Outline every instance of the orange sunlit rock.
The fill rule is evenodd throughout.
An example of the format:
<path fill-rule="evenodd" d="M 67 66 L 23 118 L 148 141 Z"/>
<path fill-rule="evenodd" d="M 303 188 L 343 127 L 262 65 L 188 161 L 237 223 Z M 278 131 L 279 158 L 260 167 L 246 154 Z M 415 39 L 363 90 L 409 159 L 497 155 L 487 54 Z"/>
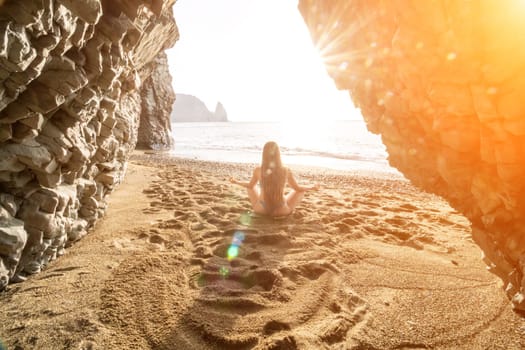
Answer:
<path fill-rule="evenodd" d="M 313 40 L 324 60 L 328 72 L 340 89 L 348 90 L 352 99 L 361 110 L 370 131 L 381 134 L 388 151 L 390 164 L 404 173 L 412 182 L 426 190 L 442 196 L 470 219 L 473 225 L 473 237 L 485 253 L 488 267 L 504 280 L 505 289 L 516 309 L 525 310 L 525 185 L 525 49 L 525 0 L 499 1 L 495 0 L 464 2 L 457 1 L 379 0 L 301 0 L 299 6 Z"/>

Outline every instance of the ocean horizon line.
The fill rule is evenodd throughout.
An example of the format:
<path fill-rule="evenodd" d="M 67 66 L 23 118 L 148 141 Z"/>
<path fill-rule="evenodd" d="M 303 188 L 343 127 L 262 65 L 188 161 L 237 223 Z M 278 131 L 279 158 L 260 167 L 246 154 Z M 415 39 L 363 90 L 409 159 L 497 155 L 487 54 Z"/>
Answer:
<path fill-rule="evenodd" d="M 171 154 L 178 157 L 213 161 L 220 161 L 246 163 L 260 163 L 260 154 L 265 143 L 270 140 L 277 142 L 280 146 L 283 160 L 300 165 L 317 166 L 339 170 L 347 170 L 366 169 L 391 173 L 394 172 L 388 163 L 386 150 L 379 137 L 370 133 L 362 120 L 347 120 L 341 121 L 306 122 L 294 127 L 287 122 L 274 122 L 270 121 L 260 122 L 249 121 L 235 122 L 208 122 L 172 123 L 173 133 L 175 144 Z"/>
<path fill-rule="evenodd" d="M 344 122 L 364 122 L 364 119 L 335 119 L 333 120 L 321 120 L 317 121 L 313 120 L 303 120 L 305 121 L 297 120 L 237 120 L 215 121 L 171 121 L 171 124 L 217 124 L 240 123 L 245 124 L 262 123 L 266 123 L 275 124 L 279 123 L 286 124 L 297 122 L 308 124 L 321 123 Z"/>

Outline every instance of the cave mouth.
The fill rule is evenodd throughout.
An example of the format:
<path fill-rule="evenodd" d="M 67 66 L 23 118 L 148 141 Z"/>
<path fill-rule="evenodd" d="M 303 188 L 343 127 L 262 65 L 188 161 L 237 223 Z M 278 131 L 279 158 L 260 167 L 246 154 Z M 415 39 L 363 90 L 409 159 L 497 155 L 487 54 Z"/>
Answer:
<path fill-rule="evenodd" d="M 315 46 L 337 88 L 350 93 L 350 97 L 363 114 L 368 130 L 379 135 L 387 150 L 389 162 L 417 187 L 445 198 L 452 206 L 468 218 L 473 225 L 472 237 L 482 250 L 489 270 L 502 278 L 505 290 L 517 310 L 524 310 L 525 233 L 522 224 L 525 205 L 523 193 L 525 129 L 522 122 L 525 112 L 521 102 L 524 96 L 525 84 L 522 73 L 525 68 L 525 38 L 514 34 L 523 31 L 525 8 L 523 1 L 510 1 L 504 4 L 490 1 L 478 4 L 421 3 L 387 4 L 381 2 L 300 0 L 299 8 Z"/>
<path fill-rule="evenodd" d="M 174 10 L 178 25 L 183 33 L 177 45 L 167 51 L 171 74 L 175 76 L 174 85 L 178 94 L 192 95 L 198 98 L 213 112 L 217 102 L 221 102 L 228 113 L 228 121 L 266 121 L 314 122 L 320 120 L 363 119 L 349 98 L 347 92 L 338 90 L 328 75 L 321 56 L 313 43 L 303 19 L 297 9 L 297 1 L 281 2 L 274 1 L 267 3 L 250 0 L 245 2 L 236 1 L 226 5 L 209 1 L 204 8 L 185 2 L 175 3 Z M 272 18 L 272 24 L 268 25 L 267 18 Z"/>
<path fill-rule="evenodd" d="M 525 36 L 515 34 L 523 32 L 525 9 L 522 0 L 477 2 L 346 0 L 299 0 L 299 8 L 313 40 L 323 54 L 328 72 L 338 88 L 349 92 L 371 132 L 379 134 L 388 152 L 389 162 L 416 186 L 443 197 L 473 223 L 473 239 L 482 249 L 489 269 L 503 279 L 505 290 L 517 310 L 525 310 L 525 192 L 525 122 L 525 78 Z M 159 53 L 174 45 L 180 36 L 171 11 L 175 0 L 127 1 L 20 1 L 10 0 L 1 5 L 0 74 L 3 84 L 0 94 L 0 210 L 5 227 L 1 231 L 9 243 L 3 248 L 0 263 L 0 290 L 13 277 L 39 272 L 44 265 L 64 253 L 64 248 L 84 235 L 105 212 L 106 198 L 122 180 L 130 153 L 138 142 L 138 127 L 141 115 L 153 113 L 159 118 L 171 104 L 151 103 L 154 92 L 140 89 L 148 77 L 165 75 L 167 68 L 155 60 Z M 151 124 L 164 132 L 158 143 L 166 142 L 169 119 Z"/>
<path fill-rule="evenodd" d="M 335 167 L 339 169 L 372 168 L 397 173 L 394 169 L 388 166 L 387 156 L 379 136 L 370 133 L 362 122 L 363 118 L 359 110 L 354 107 L 347 91 L 338 90 L 328 74 L 323 60 L 329 60 L 313 43 L 303 19 L 297 9 L 297 3 L 265 4 L 255 1 L 237 8 L 233 3 L 228 6 L 212 3 L 204 11 L 189 3 L 175 4 L 174 9 L 178 24 L 184 31 L 181 42 L 167 52 L 171 73 L 178 77 L 173 86 L 178 90 L 172 117 L 173 134 L 177 135 L 177 146 L 172 152 L 178 156 L 195 157 L 206 160 L 225 160 L 257 163 L 260 157 L 253 152 L 240 155 L 246 149 L 262 151 L 262 147 L 267 140 L 273 140 L 290 152 L 283 152 L 284 157 L 293 152 L 286 163 L 308 161 L 308 165 Z M 200 132 L 193 128 L 182 126 L 177 122 L 222 121 L 226 119 L 231 122 L 260 122 L 260 126 L 244 130 L 238 127 L 223 135 L 220 128 L 203 131 L 212 138 L 216 136 L 217 140 L 199 142 Z M 360 152 L 360 147 L 347 142 L 348 148 L 345 153 L 345 136 L 341 129 L 346 129 L 353 135 L 346 139 L 374 147 L 370 152 Z M 214 113 L 214 106 L 220 102 L 228 117 Z M 271 26 L 265 25 L 265 19 L 276 11 L 280 12 L 273 18 Z M 247 133 L 251 135 L 250 143 L 241 144 L 242 137 Z M 280 122 L 280 126 L 261 124 L 267 122 Z M 209 51 L 217 47 L 222 50 L 215 50 L 211 61 Z M 350 120 L 354 123 L 334 123 L 342 120 Z M 248 66 L 252 67 L 248 76 L 246 70 Z M 149 127 L 149 120 L 145 120 L 143 124 Z M 208 17 L 209 13 L 214 13 L 213 19 Z M 212 147 L 216 143 L 221 143 L 220 147 Z M 262 128 L 268 128 L 268 132 L 262 132 Z M 212 26 L 216 31 L 207 31 Z"/>

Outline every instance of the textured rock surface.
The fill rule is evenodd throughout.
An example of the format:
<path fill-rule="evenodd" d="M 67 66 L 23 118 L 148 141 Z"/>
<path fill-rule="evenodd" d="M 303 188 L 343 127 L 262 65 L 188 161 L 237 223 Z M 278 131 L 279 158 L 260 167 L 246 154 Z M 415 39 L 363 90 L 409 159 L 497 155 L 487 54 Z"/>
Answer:
<path fill-rule="evenodd" d="M 214 117 L 216 121 L 228 121 L 227 112 L 224 106 L 221 102 L 217 102 L 216 107 L 214 113 Z"/>
<path fill-rule="evenodd" d="M 173 106 L 173 110 L 171 118 L 172 122 L 224 122 L 228 121 L 227 117 L 227 113 L 222 103 L 218 102 L 214 112 L 210 111 L 203 101 L 192 95 L 177 93 L 176 101 Z"/>
<path fill-rule="evenodd" d="M 430 1 L 408 0 L 385 1 L 379 0 L 300 0 L 299 8 L 324 59 L 327 69 L 339 88 L 348 90 L 355 103 L 362 111 L 370 131 L 380 134 L 389 154 L 389 161 L 415 184 L 428 191 L 441 195 L 472 221 L 473 238 L 483 250 L 489 268 L 503 279 L 506 290 L 516 309 L 525 310 L 525 214 L 525 66 L 525 37 L 523 27 L 525 20 L 525 6 L 522 1 Z"/>
<path fill-rule="evenodd" d="M 147 78 L 142 85 L 141 92 L 142 109 L 138 134 L 137 148 L 161 150 L 171 148 L 173 141 L 171 133 L 171 122 L 170 118 L 175 98 L 175 94 L 173 90 L 171 77 L 169 73 L 167 57 L 165 53 L 161 52 L 154 61 L 150 63 L 143 69 L 146 73 Z"/>
<path fill-rule="evenodd" d="M 26 275 L 38 272 L 45 264 L 63 253 L 68 244 L 81 238 L 106 209 L 105 198 L 121 180 L 124 174 L 129 153 L 135 147 L 141 106 L 140 85 L 150 71 L 144 67 L 156 57 L 159 52 L 173 45 L 179 36 L 172 14 L 173 0 L 131 1 L 127 0 L 13 0 L 4 2 L 0 10 L 0 290 L 10 279 L 23 280 Z"/>

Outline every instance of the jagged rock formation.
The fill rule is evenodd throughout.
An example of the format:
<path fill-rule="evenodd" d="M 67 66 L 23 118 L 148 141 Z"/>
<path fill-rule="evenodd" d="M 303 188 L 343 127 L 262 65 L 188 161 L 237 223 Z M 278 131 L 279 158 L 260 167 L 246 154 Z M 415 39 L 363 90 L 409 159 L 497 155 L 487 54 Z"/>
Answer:
<path fill-rule="evenodd" d="M 217 121 L 225 122 L 228 121 L 227 113 L 225 108 L 223 104 L 221 102 L 217 102 L 214 113 L 214 119 Z"/>
<path fill-rule="evenodd" d="M 525 5 L 519 1 L 430 1 L 408 0 L 387 1 L 375 0 L 301 0 L 299 6 L 314 41 L 323 56 L 327 69 L 339 88 L 348 90 L 355 103 L 362 111 L 370 131 L 381 134 L 388 151 L 390 164 L 398 169 L 415 184 L 428 191 L 441 195 L 472 221 L 474 239 L 484 252 L 489 269 L 503 279 L 506 290 L 516 309 L 525 311 L 525 103 L 525 36 L 523 32 Z"/>
<path fill-rule="evenodd" d="M 1 291 L 10 280 L 23 280 L 26 275 L 38 272 L 46 263 L 62 254 L 66 246 L 82 237 L 105 210 L 105 198 L 122 179 L 130 151 L 135 147 L 141 106 L 140 85 L 148 71 L 142 68 L 163 50 L 173 45 L 179 36 L 172 14 L 173 0 L 10 0 L 0 6 L 0 286 Z"/>
<path fill-rule="evenodd" d="M 172 122 L 224 122 L 228 121 L 227 117 L 227 113 L 221 102 L 218 102 L 214 112 L 212 112 L 206 107 L 205 103 L 198 98 L 192 95 L 182 94 L 178 93 L 174 104 L 171 118 Z"/>
<path fill-rule="evenodd" d="M 169 71 L 167 57 L 165 53 L 161 52 L 154 61 L 150 63 L 143 69 L 146 73 L 141 75 L 147 76 L 141 88 L 141 94 L 142 110 L 138 132 L 137 148 L 147 149 L 162 150 L 171 148 L 173 144 L 171 129 L 171 122 L 170 118 L 175 97 L 172 85 L 172 80 Z"/>

